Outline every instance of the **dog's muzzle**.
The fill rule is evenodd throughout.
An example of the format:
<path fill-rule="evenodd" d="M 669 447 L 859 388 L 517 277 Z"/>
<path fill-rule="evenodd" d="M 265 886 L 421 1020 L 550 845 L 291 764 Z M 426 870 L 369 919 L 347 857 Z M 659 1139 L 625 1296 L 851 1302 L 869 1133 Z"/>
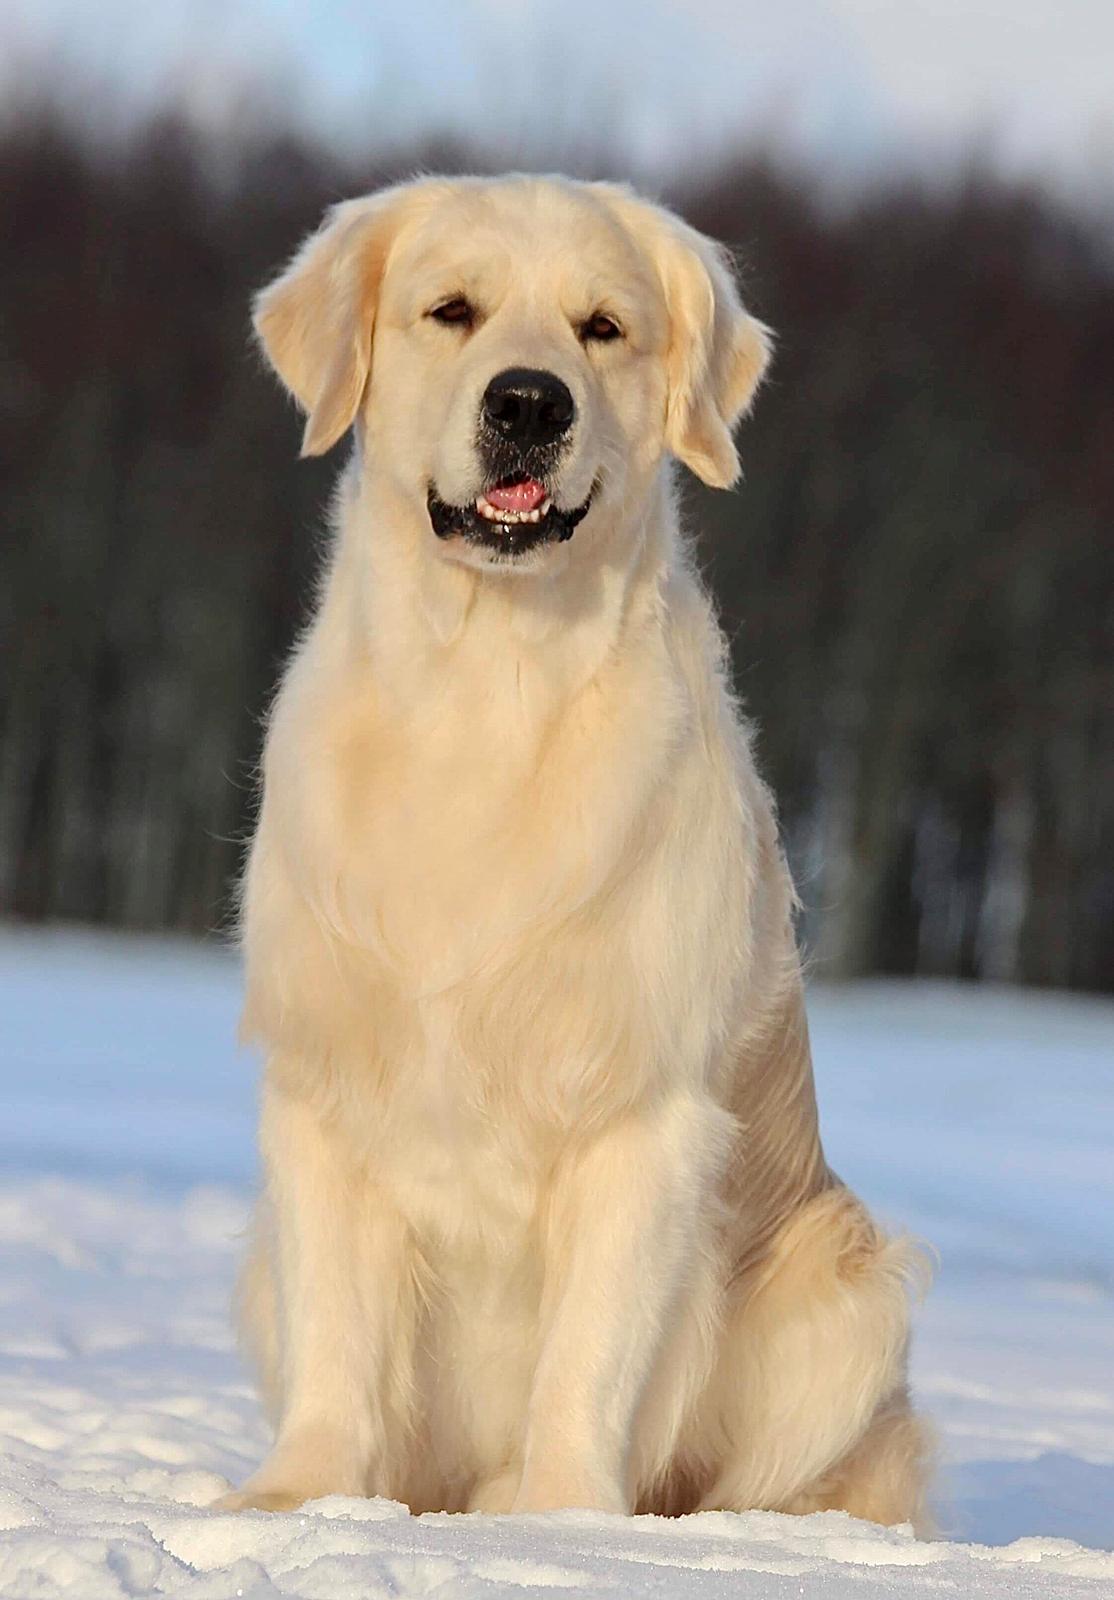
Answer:
<path fill-rule="evenodd" d="M 484 392 L 477 427 L 476 448 L 486 472 L 486 488 L 468 505 L 452 505 L 442 500 L 431 485 L 427 496 L 432 529 L 441 540 L 458 536 L 510 559 L 546 543 L 567 541 L 590 507 L 591 496 L 580 506 L 566 509 L 555 504 L 549 487 L 576 421 L 576 406 L 568 386 L 554 373 L 541 369 L 509 368 L 493 376 Z"/>

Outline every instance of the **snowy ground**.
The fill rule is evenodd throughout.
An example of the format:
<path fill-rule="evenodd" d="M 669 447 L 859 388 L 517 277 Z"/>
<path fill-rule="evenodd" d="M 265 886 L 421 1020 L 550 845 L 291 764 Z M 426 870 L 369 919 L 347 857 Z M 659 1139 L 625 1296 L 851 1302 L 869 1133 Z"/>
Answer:
<path fill-rule="evenodd" d="M 226 1599 L 534 1595 L 565 1588 L 587 1595 L 822 1597 L 881 1595 L 1112 1596 L 1114 1588 L 1114 1416 L 1114 1004 L 919 985 L 870 985 L 812 994 L 811 1012 L 828 1149 L 833 1163 L 887 1217 L 925 1235 L 941 1250 L 941 1277 L 921 1317 L 914 1364 L 917 1392 L 943 1433 L 946 1541 L 925 1544 L 839 1516 L 708 1515 L 669 1522 L 578 1514 L 529 1519 L 413 1517 L 388 1502 L 326 1501 L 294 1516 L 215 1516 L 204 1505 L 260 1458 L 266 1433 L 230 1342 L 226 1305 L 252 1178 L 253 1064 L 233 1052 L 238 974 L 217 948 L 7 930 L 0 940 L 0 1596 L 23 1600 L 140 1596 Z"/>

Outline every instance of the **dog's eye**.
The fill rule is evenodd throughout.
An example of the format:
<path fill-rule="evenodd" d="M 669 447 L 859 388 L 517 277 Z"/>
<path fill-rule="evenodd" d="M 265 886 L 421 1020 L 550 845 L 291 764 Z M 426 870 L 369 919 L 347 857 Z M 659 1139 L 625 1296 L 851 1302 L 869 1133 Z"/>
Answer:
<path fill-rule="evenodd" d="M 444 324 L 468 328 L 472 326 L 475 320 L 475 311 L 469 301 L 461 296 L 457 296 L 431 309 L 428 314 L 433 319 Z"/>
<path fill-rule="evenodd" d="M 590 341 L 606 342 L 622 337 L 622 330 L 616 321 L 604 312 L 596 312 L 581 325 L 580 336 L 585 342 Z"/>

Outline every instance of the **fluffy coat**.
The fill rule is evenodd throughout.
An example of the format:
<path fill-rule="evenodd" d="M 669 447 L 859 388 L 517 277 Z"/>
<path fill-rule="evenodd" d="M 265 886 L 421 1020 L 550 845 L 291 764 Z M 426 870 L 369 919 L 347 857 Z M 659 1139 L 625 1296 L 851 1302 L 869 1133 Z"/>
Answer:
<path fill-rule="evenodd" d="M 327 1493 L 388 1495 L 420 1510 L 841 1508 L 885 1523 L 924 1519 L 925 1434 L 905 1391 L 911 1246 L 886 1238 L 826 1165 L 820 1144 L 788 876 L 713 612 L 678 527 L 670 457 L 723 487 L 738 474 L 731 430 L 762 377 L 769 335 L 744 311 L 721 253 L 673 216 L 613 186 L 514 178 L 422 181 L 338 207 L 257 305 L 265 352 L 307 415 L 305 450 L 320 451 L 354 428 L 319 606 L 286 671 L 267 729 L 262 806 L 244 886 L 245 1030 L 266 1049 L 260 1132 L 265 1182 L 241 1293 L 242 1321 L 278 1431 L 269 1460 L 225 1505 L 285 1508 Z M 474 548 L 442 548 L 429 529 L 426 488 L 463 503 L 482 486 L 474 417 L 485 382 L 509 364 L 557 371 L 576 399 L 577 430 L 552 492 L 592 506 L 572 540 L 509 565 Z M 588 347 L 575 330 L 601 300 L 623 325 L 622 349 Z M 437 296 L 465 291 L 479 309 L 463 335 L 429 321 Z"/>

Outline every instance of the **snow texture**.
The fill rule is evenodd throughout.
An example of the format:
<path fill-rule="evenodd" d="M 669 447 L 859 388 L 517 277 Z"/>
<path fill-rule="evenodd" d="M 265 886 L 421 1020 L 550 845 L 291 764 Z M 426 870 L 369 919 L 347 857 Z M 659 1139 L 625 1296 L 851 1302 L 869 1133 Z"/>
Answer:
<path fill-rule="evenodd" d="M 1114 1595 L 1114 1159 L 1114 1003 L 928 985 L 876 984 L 812 992 L 810 1008 L 829 1158 L 883 1216 L 929 1238 L 942 1254 L 939 1281 L 919 1319 L 913 1371 L 919 1400 L 938 1419 L 945 1462 L 940 1519 L 951 1537 L 927 1544 L 832 1513 L 800 1519 L 762 1513 L 626 1519 L 576 1512 L 533 1518 L 420 1516 L 385 1501 L 326 1500 L 291 1515 L 209 1513 L 207 1502 L 261 1458 L 267 1432 L 232 1344 L 227 1305 L 253 1178 L 254 1064 L 233 1050 L 239 974 L 227 953 L 175 942 L 10 930 L 0 933 L 0 1593 L 18 1600 L 112 1600 L 139 1595 L 210 1599 L 533 1596 L 784 1597 Z"/>

